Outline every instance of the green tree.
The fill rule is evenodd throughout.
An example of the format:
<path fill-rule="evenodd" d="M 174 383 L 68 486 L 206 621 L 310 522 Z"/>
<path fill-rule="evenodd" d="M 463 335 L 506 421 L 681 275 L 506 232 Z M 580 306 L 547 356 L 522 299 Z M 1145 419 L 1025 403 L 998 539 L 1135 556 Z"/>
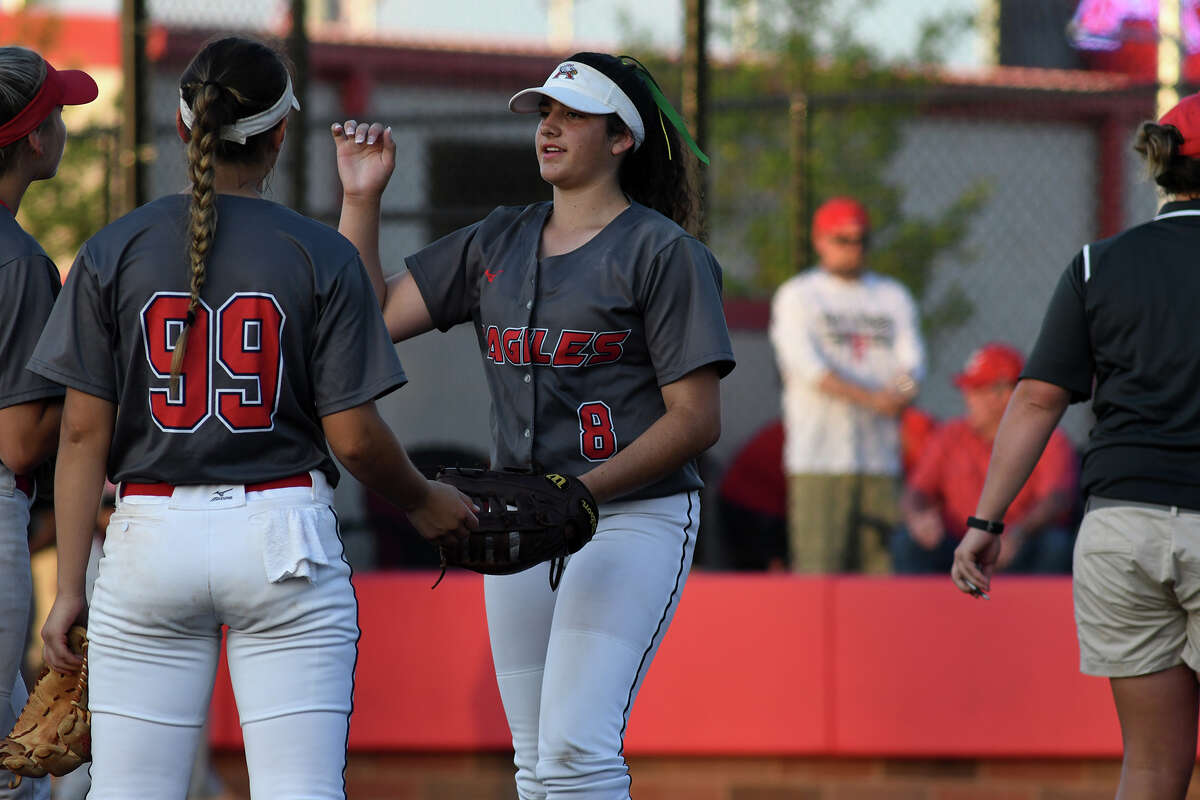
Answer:
<path fill-rule="evenodd" d="M 23 199 L 19 211 L 19 222 L 39 242 L 64 272 L 84 241 L 108 222 L 111 216 L 112 181 L 115 174 L 116 131 L 94 127 L 78 130 L 69 128 L 67 144 L 55 179 L 32 182 Z M 28 47 L 42 53 L 48 52 L 62 35 L 62 20 L 54 12 L 45 10 L 37 0 L 28 0 L 21 8 L 12 14 L 10 43 Z M 80 65 L 59 63 L 58 68 L 74 68 Z"/>
<path fill-rule="evenodd" d="M 925 301 L 927 329 L 957 324 L 971 313 L 963 292 L 956 287 L 941 293 L 935 308 L 926 296 L 938 260 L 952 254 L 961 264 L 971 257 L 962 247 L 972 214 L 987 200 L 987 186 L 974 185 L 936 218 L 906 218 L 902 211 L 905 187 L 890 184 L 887 170 L 902 144 L 903 124 L 917 115 L 923 91 L 934 81 L 932 68 L 947 45 L 970 21 L 962 16 L 925 23 L 922 36 L 910 56 L 887 60 L 857 38 L 856 23 L 876 5 L 872 0 L 724 0 L 738 23 L 717 32 L 742 55 L 711 72 L 710 142 L 714 163 L 709 186 L 710 230 L 722 251 L 737 250 L 744 262 L 729 286 L 731 293 L 766 293 L 811 262 L 806 235 L 812 210 L 820 201 L 838 194 L 851 194 L 867 204 L 878 227 L 873 232 L 871 267 L 895 277 Z M 795 108 L 807 108 L 807 119 L 796 115 Z"/>
<path fill-rule="evenodd" d="M 19 214 L 21 224 L 43 247 L 61 269 L 66 270 L 84 241 L 107 223 L 110 217 L 111 180 L 114 174 L 114 155 L 117 144 L 115 131 L 97 128 L 69 132 L 67 145 L 55 179 L 32 182 L 22 201 Z"/>
<path fill-rule="evenodd" d="M 862 199 L 877 223 L 870 258 L 871 268 L 899 279 L 923 302 L 924 325 L 929 332 L 961 324 L 973 311 L 964 291 L 952 282 L 933 301 L 928 294 L 938 262 L 951 257 L 960 265 L 972 260 L 963 243 L 973 215 L 988 199 L 988 185 L 974 184 L 935 218 L 907 218 L 902 211 L 906 187 L 890 184 L 887 171 L 902 143 L 902 126 L 919 114 L 923 93 L 936 83 L 935 69 L 950 46 L 973 22 L 967 15 L 927 20 L 911 54 L 887 60 L 859 38 L 856 26 L 877 6 L 874 0 L 726 0 L 713 16 L 738 20 L 714 29 L 715 50 L 732 49 L 735 58 L 715 60 L 710 75 L 709 139 L 706 145 L 713 162 L 708 175 L 708 228 L 726 266 L 726 294 L 764 295 L 811 262 L 807 239 L 809 219 L 816 203 L 841 193 Z M 679 65 L 663 57 L 646 59 L 670 95 L 679 96 Z M 803 150 L 795 147 L 791 103 L 799 97 L 808 107 Z M 642 41 L 644 53 L 648 39 L 631 31 L 630 42 Z"/>

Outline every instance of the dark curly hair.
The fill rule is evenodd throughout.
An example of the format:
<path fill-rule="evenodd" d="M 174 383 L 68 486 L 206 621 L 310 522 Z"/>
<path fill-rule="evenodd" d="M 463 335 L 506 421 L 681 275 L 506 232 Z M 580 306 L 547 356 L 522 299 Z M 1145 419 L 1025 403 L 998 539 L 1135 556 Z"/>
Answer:
<path fill-rule="evenodd" d="M 641 146 L 627 154 L 620 167 L 618 176 L 621 189 L 634 200 L 663 214 L 684 228 L 693 232 L 697 225 L 698 204 L 688 160 L 694 156 L 682 145 L 678 133 L 668 120 L 660 119 L 660 112 L 646 81 L 653 80 L 645 69 L 633 59 L 592 52 L 579 52 L 566 59 L 594 67 L 612 80 L 632 101 L 643 121 L 646 136 Z M 609 135 L 621 134 L 628 126 L 614 113 L 606 116 Z"/>

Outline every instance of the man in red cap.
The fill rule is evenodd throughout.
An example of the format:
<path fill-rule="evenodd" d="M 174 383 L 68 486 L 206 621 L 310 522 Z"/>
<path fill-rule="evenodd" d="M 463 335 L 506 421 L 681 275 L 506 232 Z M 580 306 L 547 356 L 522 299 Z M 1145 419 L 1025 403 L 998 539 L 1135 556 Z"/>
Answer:
<path fill-rule="evenodd" d="M 988 467 L 993 439 L 1025 363 L 1022 354 L 1006 344 L 993 342 L 976 349 L 954 381 L 963 394 L 966 415 L 947 422 L 934 433 L 910 477 L 901 504 L 905 523 L 892 538 L 891 547 L 895 571 L 902 573 L 947 572 L 953 561 L 953 551 L 965 533 L 965 519 L 973 514 Z M 999 566 L 1011 572 L 1070 573 L 1073 539 L 1068 525 L 1077 491 L 1078 471 L 1075 452 L 1064 434 L 1056 428 L 1028 481 L 1009 509 Z"/>
<path fill-rule="evenodd" d="M 784 468 L 788 476 L 788 522 L 791 566 L 801 572 L 890 571 L 886 535 L 899 521 L 897 501 L 900 466 L 898 417 L 915 396 L 925 364 L 914 301 L 901 283 L 865 269 L 870 222 L 866 208 L 852 197 L 836 197 L 823 204 L 813 217 L 813 244 L 820 263 L 783 283 L 773 299 L 770 332 L 783 384 L 783 415 L 785 427 Z"/>

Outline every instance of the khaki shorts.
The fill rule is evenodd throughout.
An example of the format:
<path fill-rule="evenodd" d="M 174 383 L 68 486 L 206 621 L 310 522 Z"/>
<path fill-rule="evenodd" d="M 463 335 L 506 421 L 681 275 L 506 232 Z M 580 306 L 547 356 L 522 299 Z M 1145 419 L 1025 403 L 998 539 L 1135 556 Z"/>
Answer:
<path fill-rule="evenodd" d="M 1184 663 L 1194 670 L 1200 670 L 1200 511 L 1092 496 L 1079 531 L 1074 554 L 1074 602 L 1082 673 L 1105 677 L 1128 677 L 1149 674 Z"/>

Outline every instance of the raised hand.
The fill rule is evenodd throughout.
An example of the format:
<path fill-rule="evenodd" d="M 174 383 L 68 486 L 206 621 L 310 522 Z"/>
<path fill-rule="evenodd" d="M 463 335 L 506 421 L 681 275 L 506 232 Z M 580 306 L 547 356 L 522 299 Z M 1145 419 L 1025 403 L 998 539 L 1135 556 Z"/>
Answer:
<path fill-rule="evenodd" d="M 338 172 L 345 198 L 378 201 L 392 174 L 395 164 L 395 144 L 392 138 L 390 126 L 386 127 L 381 123 L 360 123 L 353 120 L 348 120 L 343 123 L 334 123 L 330 128 L 336 147 Z"/>

